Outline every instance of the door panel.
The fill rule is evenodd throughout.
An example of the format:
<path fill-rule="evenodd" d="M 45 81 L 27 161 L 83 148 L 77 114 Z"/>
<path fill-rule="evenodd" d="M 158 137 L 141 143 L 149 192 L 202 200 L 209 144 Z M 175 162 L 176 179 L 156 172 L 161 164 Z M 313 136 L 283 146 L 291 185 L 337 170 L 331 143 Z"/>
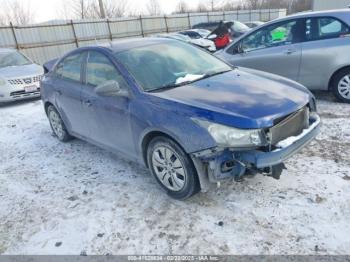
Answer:
<path fill-rule="evenodd" d="M 84 129 L 83 120 L 81 117 L 82 108 L 81 103 L 81 90 L 82 86 L 81 81 L 81 75 L 82 65 L 85 54 L 83 53 L 79 53 L 70 56 L 64 59 L 57 67 L 54 73 L 55 77 L 54 85 L 56 104 L 61 115 L 69 130 L 79 134 L 83 134 L 85 130 Z"/>
<path fill-rule="evenodd" d="M 333 73 L 341 67 L 346 66 L 350 64 L 350 38 L 348 37 L 350 29 L 346 24 L 335 18 L 327 17 L 319 17 L 315 18 L 310 18 L 305 20 L 306 30 L 306 41 L 302 45 L 302 57 L 299 82 L 311 89 L 328 89 L 329 80 Z"/>
<path fill-rule="evenodd" d="M 228 57 L 230 63 L 234 65 L 247 67 L 268 72 L 286 77 L 298 81 L 301 58 L 301 45 L 304 35 L 303 21 L 300 19 L 292 19 L 263 27 L 249 34 L 227 50 L 225 56 L 224 54 L 226 60 Z"/>
<path fill-rule="evenodd" d="M 99 96 L 94 91 L 97 86 L 111 80 L 117 81 L 121 88 L 128 88 L 126 83 L 123 78 L 115 67 L 111 62 L 103 53 L 95 52 L 89 52 L 86 67 L 86 84 L 82 91 L 82 99 L 83 111 L 86 117 L 90 132 L 89 137 L 96 142 L 104 146 L 113 150 L 117 150 L 129 155 L 132 155 L 134 150 L 134 144 L 130 124 L 129 106 L 130 98 L 122 96 Z"/>
<path fill-rule="evenodd" d="M 232 62 L 234 65 L 251 68 L 275 74 L 283 76 L 289 78 L 293 80 L 298 80 L 299 72 L 299 68 L 301 60 L 301 44 L 291 44 L 291 45 L 276 47 L 269 48 L 252 51 L 242 54 L 232 55 Z"/>

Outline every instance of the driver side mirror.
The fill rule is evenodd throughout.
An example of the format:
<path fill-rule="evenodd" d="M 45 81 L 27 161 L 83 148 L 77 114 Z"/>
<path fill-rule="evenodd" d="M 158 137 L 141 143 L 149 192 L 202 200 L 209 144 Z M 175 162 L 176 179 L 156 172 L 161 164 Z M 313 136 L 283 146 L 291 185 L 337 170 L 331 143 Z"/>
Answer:
<path fill-rule="evenodd" d="M 128 91 L 120 88 L 120 86 L 118 82 L 114 80 L 109 80 L 111 81 L 107 81 L 100 85 L 95 88 L 95 93 L 100 96 L 104 96 L 108 97 L 113 96 L 124 96 L 128 97 L 129 95 Z"/>

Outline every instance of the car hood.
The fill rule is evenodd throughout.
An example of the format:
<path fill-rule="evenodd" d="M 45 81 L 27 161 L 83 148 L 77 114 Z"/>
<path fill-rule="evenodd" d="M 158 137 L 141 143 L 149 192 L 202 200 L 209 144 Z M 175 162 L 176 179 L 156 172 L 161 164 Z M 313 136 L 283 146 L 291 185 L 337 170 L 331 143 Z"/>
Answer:
<path fill-rule="evenodd" d="M 215 44 L 214 43 L 214 42 L 210 40 L 202 38 L 198 39 L 191 39 L 191 43 L 204 47 L 209 47 Z"/>
<path fill-rule="evenodd" d="M 270 74 L 265 78 L 263 72 L 258 71 L 254 74 L 242 69 L 236 69 L 232 71 L 206 79 L 200 80 L 187 85 L 155 93 L 156 96 L 185 105 L 184 110 L 189 107 L 191 108 L 188 112 L 191 116 L 222 124 L 240 128 L 261 128 L 273 126 L 275 119 L 291 114 L 304 106 L 311 100 L 310 95 L 306 89 L 294 82 Z M 176 110 L 179 112 L 183 108 L 177 105 Z"/>
<path fill-rule="evenodd" d="M 36 64 L 29 64 L 31 65 L 18 66 L 14 66 L 2 68 L 0 70 L 0 77 L 3 77 L 8 79 L 20 77 L 30 76 L 39 75 L 43 74 L 43 67 L 40 66 Z"/>

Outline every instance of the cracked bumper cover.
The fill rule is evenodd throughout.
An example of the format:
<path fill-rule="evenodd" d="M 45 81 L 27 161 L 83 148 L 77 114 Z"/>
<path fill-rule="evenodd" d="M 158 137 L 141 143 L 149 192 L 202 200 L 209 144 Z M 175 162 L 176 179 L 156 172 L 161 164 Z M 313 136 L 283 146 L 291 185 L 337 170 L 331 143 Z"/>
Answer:
<path fill-rule="evenodd" d="M 319 116 L 317 114 L 313 114 L 310 118 L 310 124 L 309 128 L 304 130 L 300 135 L 293 137 L 288 138 L 285 140 L 278 143 L 277 146 L 278 148 L 270 152 L 264 152 L 256 150 L 247 151 L 241 152 L 238 154 L 241 161 L 253 164 L 257 169 L 274 166 L 279 164 L 283 162 L 302 149 L 316 137 L 320 131 L 320 125 L 321 121 Z"/>
<path fill-rule="evenodd" d="M 206 191 L 210 188 L 210 184 L 229 178 L 238 178 L 243 175 L 248 170 L 261 170 L 263 173 L 265 168 L 282 167 L 284 161 L 291 157 L 306 146 L 317 136 L 320 131 L 320 126 L 321 122 L 320 117 L 316 114 L 312 114 L 309 119 L 310 124 L 309 128 L 305 129 L 300 135 L 294 137 L 290 137 L 282 141 L 277 144 L 277 149 L 269 152 L 265 152 L 257 150 L 236 151 L 226 150 L 218 152 L 214 149 L 205 150 L 192 155 L 192 159 L 198 172 L 202 191 Z M 236 163 L 234 168 L 228 172 L 222 172 L 221 167 L 223 162 L 233 160 Z M 274 172 L 282 172 L 280 171 L 272 171 L 272 177 Z"/>

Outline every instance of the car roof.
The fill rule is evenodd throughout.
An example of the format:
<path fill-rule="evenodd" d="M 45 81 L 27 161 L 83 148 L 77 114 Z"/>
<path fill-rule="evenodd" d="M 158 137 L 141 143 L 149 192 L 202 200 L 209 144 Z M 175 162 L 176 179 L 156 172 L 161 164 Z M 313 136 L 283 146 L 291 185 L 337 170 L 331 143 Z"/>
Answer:
<path fill-rule="evenodd" d="M 266 23 L 266 25 L 274 23 L 280 21 L 285 21 L 285 20 L 301 18 L 314 17 L 326 16 L 335 17 L 340 19 L 350 24 L 350 9 L 337 9 L 339 10 L 335 10 L 315 11 L 310 11 L 302 12 L 294 14 L 281 18 L 276 19 Z"/>
<path fill-rule="evenodd" d="M 16 49 L 4 48 L 0 48 L 0 53 L 5 53 L 14 52 L 18 51 Z"/>
<path fill-rule="evenodd" d="M 108 49 L 116 53 L 122 52 L 136 48 L 142 47 L 159 44 L 163 43 L 167 43 L 177 41 L 172 39 L 159 37 L 147 37 L 143 38 L 139 37 L 140 38 L 131 38 L 123 39 L 115 41 L 108 43 L 98 44 L 94 46 L 88 46 L 91 47 L 103 47 Z"/>

